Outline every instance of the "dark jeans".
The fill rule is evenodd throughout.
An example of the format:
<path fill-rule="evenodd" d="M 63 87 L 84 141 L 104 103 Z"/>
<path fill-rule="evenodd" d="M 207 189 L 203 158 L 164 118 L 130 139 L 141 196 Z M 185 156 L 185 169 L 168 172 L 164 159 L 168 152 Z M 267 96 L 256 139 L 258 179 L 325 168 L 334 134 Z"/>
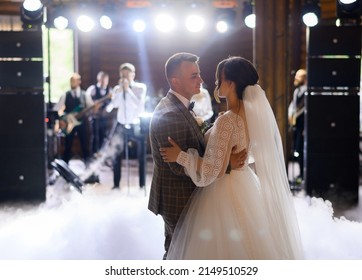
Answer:
<path fill-rule="evenodd" d="M 139 163 L 139 187 L 145 187 L 146 165 L 146 136 L 137 132 L 134 126 L 131 126 L 131 128 L 125 128 L 125 126 L 118 123 L 113 138 L 112 136 L 113 145 L 116 149 L 114 158 L 113 163 L 113 182 L 115 187 L 119 187 L 122 175 L 121 173 L 122 163 L 123 158 L 127 158 L 127 154 L 126 146 L 131 139 L 137 143 L 137 156 Z"/>

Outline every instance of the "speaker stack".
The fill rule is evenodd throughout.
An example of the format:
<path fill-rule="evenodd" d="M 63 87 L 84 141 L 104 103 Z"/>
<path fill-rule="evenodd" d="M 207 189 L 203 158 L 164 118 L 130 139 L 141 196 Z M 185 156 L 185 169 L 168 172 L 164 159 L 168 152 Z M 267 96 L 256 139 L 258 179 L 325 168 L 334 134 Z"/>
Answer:
<path fill-rule="evenodd" d="M 360 99 L 359 95 L 361 70 L 361 26 L 317 26 L 309 29 L 308 40 L 308 53 L 307 68 L 308 92 L 305 98 L 306 109 L 305 114 L 305 141 L 304 145 L 305 167 L 305 180 L 307 195 L 315 196 L 330 200 L 336 205 L 347 206 L 358 202 L 359 178 L 359 129 Z"/>
<path fill-rule="evenodd" d="M 46 197 L 46 149 L 45 104 L 43 92 L 43 70 L 42 37 L 41 31 L 1 31 L 0 36 L 0 160 L 0 202 L 9 201 L 44 201 Z"/>

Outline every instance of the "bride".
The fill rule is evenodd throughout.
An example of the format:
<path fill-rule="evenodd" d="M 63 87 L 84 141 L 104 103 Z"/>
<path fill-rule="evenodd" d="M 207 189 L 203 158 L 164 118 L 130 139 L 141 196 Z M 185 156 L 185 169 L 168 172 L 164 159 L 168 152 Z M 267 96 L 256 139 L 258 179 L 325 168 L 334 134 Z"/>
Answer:
<path fill-rule="evenodd" d="M 182 152 L 176 142 L 169 138 L 172 147 L 159 148 L 164 162 L 176 162 L 184 167 L 186 172 L 196 185 L 201 187 L 196 189 L 176 227 L 167 258 L 174 259 L 302 259 L 303 255 L 300 235 L 293 203 L 285 168 L 282 144 L 274 115 L 263 90 L 257 83 L 259 78 L 256 70 L 250 62 L 240 57 L 231 57 L 220 62 L 217 67 L 215 97 L 219 102 L 219 97 L 226 98 L 228 111 L 218 118 L 214 125 L 205 135 L 207 146 L 203 159 L 194 148 Z M 248 152 L 249 162 L 253 162 L 253 169 L 247 165 L 238 170 L 232 170 L 230 174 L 225 174 L 230 154 L 239 152 L 245 148 Z"/>

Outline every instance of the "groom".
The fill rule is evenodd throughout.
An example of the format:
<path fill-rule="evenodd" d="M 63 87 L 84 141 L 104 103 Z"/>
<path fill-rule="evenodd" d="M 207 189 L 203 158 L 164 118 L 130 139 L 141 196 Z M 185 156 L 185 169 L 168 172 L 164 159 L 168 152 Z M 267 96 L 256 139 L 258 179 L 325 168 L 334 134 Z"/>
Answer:
<path fill-rule="evenodd" d="M 157 215 L 160 214 L 164 220 L 164 224 L 165 244 L 164 242 L 165 253 L 162 259 L 166 259 L 167 254 L 175 227 L 181 214 L 193 192 L 196 187 L 190 178 L 186 175 L 182 166 L 175 163 L 165 163 L 160 155 L 159 148 L 169 146 L 168 137 L 170 137 L 177 142 L 182 150 L 187 150 L 187 148 L 193 148 L 198 150 L 200 156 L 203 156 L 206 145 L 203 135 L 195 119 L 188 109 L 191 97 L 200 92 L 200 88 L 203 81 L 200 75 L 200 71 L 198 63 L 199 57 L 190 53 L 176 53 L 167 60 L 165 66 L 165 74 L 170 87 L 168 94 L 161 100 L 155 109 L 153 115 L 150 125 L 150 138 L 152 154 L 154 162 L 154 170 L 150 193 L 148 209 Z M 246 157 L 246 151 L 243 151 L 238 154 L 230 156 L 230 168 L 234 169 L 242 166 Z"/>

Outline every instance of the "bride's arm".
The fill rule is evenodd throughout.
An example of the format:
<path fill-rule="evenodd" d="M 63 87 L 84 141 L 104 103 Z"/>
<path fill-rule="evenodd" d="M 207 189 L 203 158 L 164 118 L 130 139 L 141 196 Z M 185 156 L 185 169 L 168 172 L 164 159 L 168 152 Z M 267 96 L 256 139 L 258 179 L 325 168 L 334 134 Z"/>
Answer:
<path fill-rule="evenodd" d="M 232 144 L 231 139 L 232 139 L 233 127 L 228 118 L 219 118 L 211 130 L 206 149 L 203 157 L 200 157 L 197 150 L 193 149 L 188 149 L 187 152 L 182 151 L 175 142 L 171 139 L 170 142 L 173 147 L 169 148 L 161 148 L 160 151 L 164 161 L 169 162 L 177 162 L 185 168 L 185 172 L 193 181 L 198 186 L 206 186 L 210 184 L 218 178 L 224 175 L 228 164 L 232 148 Z"/>

